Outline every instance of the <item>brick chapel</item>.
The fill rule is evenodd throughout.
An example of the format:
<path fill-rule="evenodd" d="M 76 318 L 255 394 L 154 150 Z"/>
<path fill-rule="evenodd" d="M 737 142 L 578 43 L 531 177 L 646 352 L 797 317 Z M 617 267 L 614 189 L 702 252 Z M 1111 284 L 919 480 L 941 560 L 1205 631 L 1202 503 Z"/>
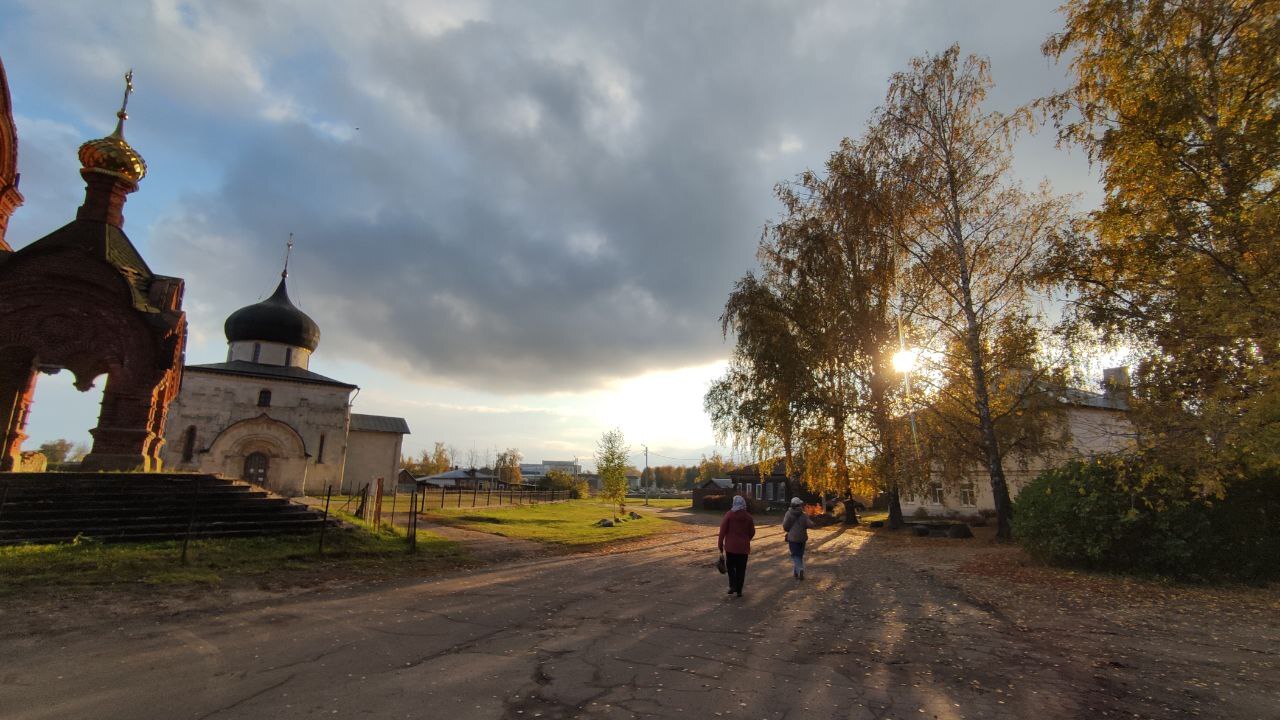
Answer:
<path fill-rule="evenodd" d="M 126 89 L 114 132 L 79 147 L 80 174 L 86 185 L 84 201 L 71 222 L 15 251 L 6 235 L 9 216 L 22 203 L 17 170 L 17 142 L 7 78 L 0 64 L 0 472 L 19 469 L 21 446 L 38 375 L 70 371 L 76 388 L 84 392 L 106 377 L 98 425 L 90 431 L 93 446 L 81 466 L 89 470 L 159 470 L 168 404 L 178 393 L 187 324 L 182 310 L 183 280 L 154 273 L 124 232 L 124 204 L 146 174 L 146 161 L 126 142 L 124 130 L 132 74 L 126 75 Z"/>

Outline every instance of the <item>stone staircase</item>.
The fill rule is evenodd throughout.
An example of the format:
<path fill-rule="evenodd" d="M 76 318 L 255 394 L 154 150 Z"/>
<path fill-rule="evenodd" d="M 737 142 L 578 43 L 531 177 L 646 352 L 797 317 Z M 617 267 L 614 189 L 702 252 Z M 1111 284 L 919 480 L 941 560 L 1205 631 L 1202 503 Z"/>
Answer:
<path fill-rule="evenodd" d="M 80 536 L 104 542 L 169 540 L 184 537 L 190 528 L 192 538 L 234 537 L 317 532 L 324 521 L 319 512 L 268 493 L 246 483 L 204 475 L 181 473 L 67 473 L 0 473 L 0 545 L 68 542 Z"/>

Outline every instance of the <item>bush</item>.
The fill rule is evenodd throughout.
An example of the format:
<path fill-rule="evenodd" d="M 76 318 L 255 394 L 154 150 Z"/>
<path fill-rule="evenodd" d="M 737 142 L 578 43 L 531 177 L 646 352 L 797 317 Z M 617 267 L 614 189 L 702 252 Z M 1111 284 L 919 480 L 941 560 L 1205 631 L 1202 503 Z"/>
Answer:
<path fill-rule="evenodd" d="M 1280 576 L 1280 482 L 1275 473 L 1241 480 L 1231 486 L 1225 498 L 1202 497 L 1187 478 L 1145 466 L 1140 459 L 1107 458 L 1089 462 L 1074 462 L 1041 474 L 1019 493 L 1014 504 L 1014 536 L 1032 555 L 1049 562 L 1093 568 L 1134 572 L 1148 572 L 1191 581 L 1227 578 L 1258 581 Z"/>
<path fill-rule="evenodd" d="M 724 495 L 707 495 L 702 498 L 702 510 L 723 510 L 727 511 L 731 508 L 732 496 Z"/>
<path fill-rule="evenodd" d="M 705 495 L 702 500 L 702 510 L 721 510 L 726 511 L 731 510 L 733 495 L 717 495 Z M 747 498 L 747 508 L 749 513 L 756 514 L 763 514 L 767 509 L 767 503 L 751 498 Z"/>

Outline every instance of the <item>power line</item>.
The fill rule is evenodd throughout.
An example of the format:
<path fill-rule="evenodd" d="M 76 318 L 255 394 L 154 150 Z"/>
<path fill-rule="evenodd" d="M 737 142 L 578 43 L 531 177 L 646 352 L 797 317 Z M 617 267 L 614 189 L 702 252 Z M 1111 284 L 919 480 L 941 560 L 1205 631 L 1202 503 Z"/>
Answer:
<path fill-rule="evenodd" d="M 665 455 L 660 453 L 650 451 L 649 454 L 658 457 L 669 460 L 672 460 L 680 462 L 696 463 L 700 463 L 702 459 L 679 458 Z"/>

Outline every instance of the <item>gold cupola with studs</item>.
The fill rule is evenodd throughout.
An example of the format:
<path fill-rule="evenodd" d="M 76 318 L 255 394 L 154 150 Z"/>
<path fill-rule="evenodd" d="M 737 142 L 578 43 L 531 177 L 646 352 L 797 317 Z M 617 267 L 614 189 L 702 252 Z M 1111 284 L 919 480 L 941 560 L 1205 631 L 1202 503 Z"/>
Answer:
<path fill-rule="evenodd" d="M 126 88 L 121 108 L 117 113 L 118 122 L 114 132 L 103 138 L 88 141 L 80 146 L 78 154 L 84 172 L 99 173 L 119 178 L 135 184 L 145 176 L 147 168 L 144 160 L 128 143 L 124 137 L 124 122 L 128 117 L 126 110 L 129 96 L 133 89 L 132 78 L 133 74 L 131 69 L 125 76 Z"/>

